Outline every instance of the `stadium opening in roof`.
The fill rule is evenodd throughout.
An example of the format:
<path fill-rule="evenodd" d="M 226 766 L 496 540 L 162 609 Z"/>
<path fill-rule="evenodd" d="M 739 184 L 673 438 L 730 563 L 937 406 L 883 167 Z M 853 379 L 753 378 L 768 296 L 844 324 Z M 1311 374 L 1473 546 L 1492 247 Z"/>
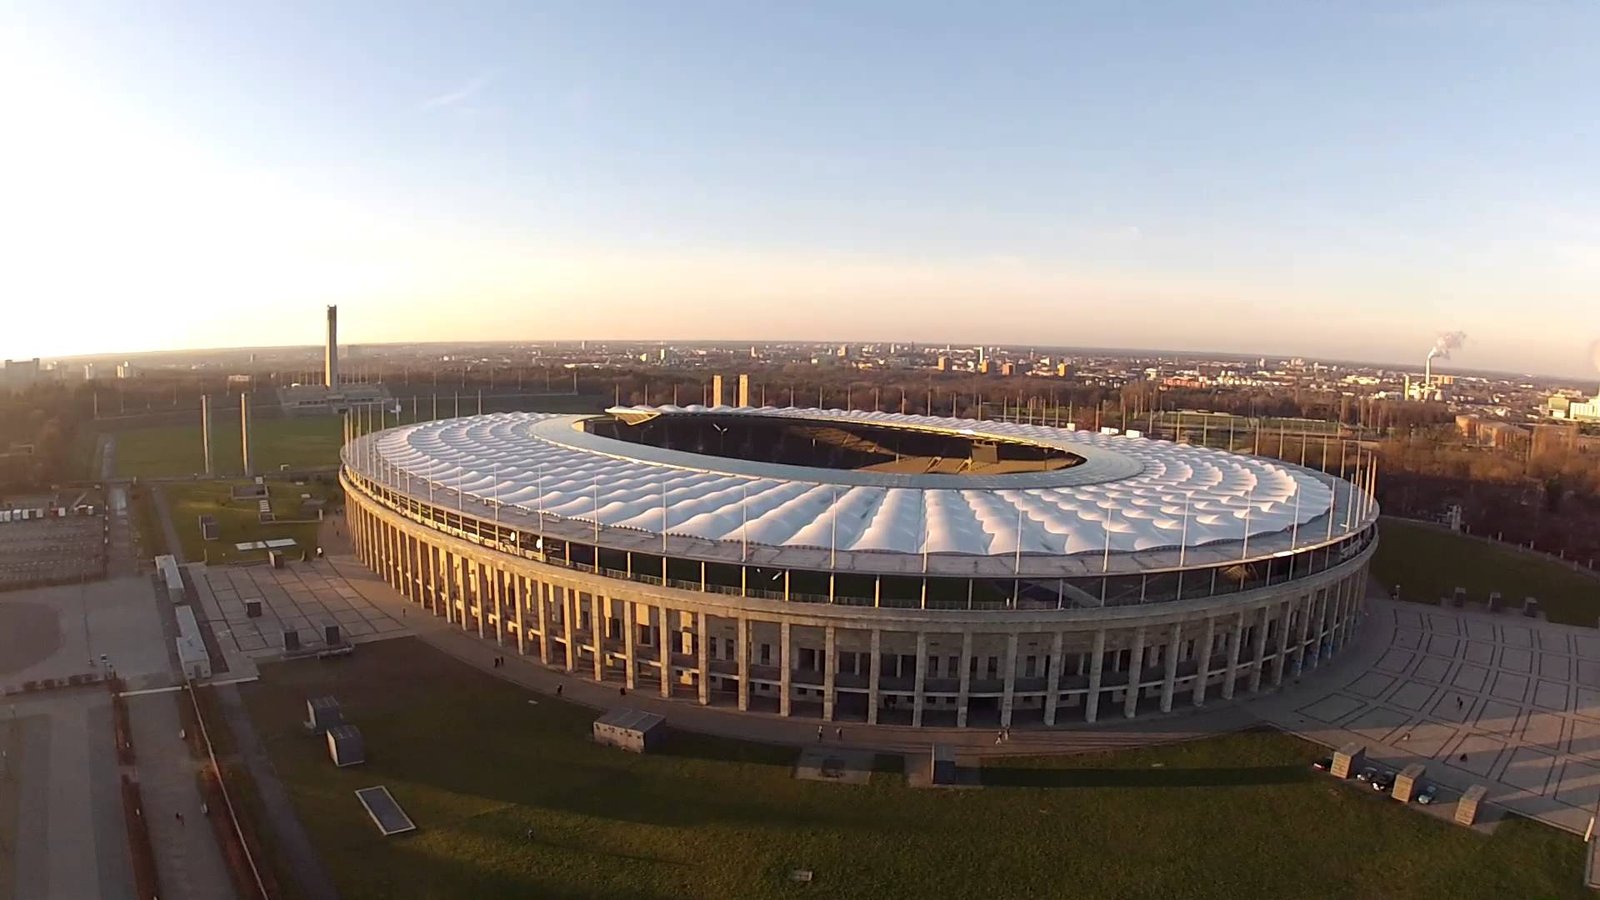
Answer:
<path fill-rule="evenodd" d="M 876 723 L 985 726 L 1096 720 L 1110 704 L 1128 716 L 1268 688 L 1315 666 L 1344 645 L 1361 608 L 1379 511 L 1366 488 L 1372 465 L 1356 446 L 1349 450 L 1358 476 L 1349 481 L 1288 463 L 1138 436 L 998 422 L 855 411 L 692 407 L 615 407 L 603 415 L 494 414 L 375 429 L 352 423 L 341 470 L 357 553 L 411 602 L 548 665 L 629 688 L 650 685 L 663 696 L 748 711 Z"/>

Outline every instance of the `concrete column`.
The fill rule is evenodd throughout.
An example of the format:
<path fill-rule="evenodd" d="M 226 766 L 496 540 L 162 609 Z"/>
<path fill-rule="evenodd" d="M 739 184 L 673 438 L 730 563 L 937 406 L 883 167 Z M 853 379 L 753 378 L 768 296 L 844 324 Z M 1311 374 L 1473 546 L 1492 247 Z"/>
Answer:
<path fill-rule="evenodd" d="M 792 675 L 793 663 L 791 623 L 783 620 L 780 624 L 780 715 L 787 717 L 791 715 Z"/>
<path fill-rule="evenodd" d="M 1357 616 L 1357 611 L 1363 599 L 1363 594 L 1358 583 L 1352 580 L 1346 594 L 1342 618 L 1335 642 L 1335 650 L 1342 650 L 1350 638 Z"/>
<path fill-rule="evenodd" d="M 531 592 L 529 588 L 531 579 L 525 576 L 518 576 L 515 581 L 516 587 L 514 599 L 516 612 L 515 621 L 517 633 L 517 652 L 519 656 L 526 655 L 526 630 L 524 612 L 524 608 L 527 604 Z"/>
<path fill-rule="evenodd" d="M 472 582 L 478 611 L 477 620 L 477 629 L 480 639 L 484 637 L 488 616 L 486 610 L 486 603 L 489 599 L 490 587 L 490 579 L 488 567 L 481 563 L 474 562 L 471 564 Z"/>
<path fill-rule="evenodd" d="M 913 727 L 921 727 L 923 715 L 925 703 L 925 680 L 927 667 L 928 645 L 928 637 L 926 632 L 918 631 L 916 637 L 916 660 L 914 680 L 913 715 Z"/>
<path fill-rule="evenodd" d="M 1319 665 L 1326 658 L 1325 643 L 1330 617 L 1330 607 L 1340 588 L 1336 582 L 1326 589 L 1320 602 L 1315 629 L 1316 635 L 1314 661 Z"/>
<path fill-rule="evenodd" d="M 1228 658 L 1222 690 L 1222 696 L 1224 700 L 1231 700 L 1234 694 L 1234 685 L 1245 625 L 1245 614 L 1241 611 L 1237 616 L 1231 632 L 1228 637 Z"/>
<path fill-rule="evenodd" d="M 1053 636 L 1048 664 L 1047 691 L 1044 708 L 1044 725 L 1055 726 L 1060 687 L 1060 677 L 1064 667 L 1063 653 L 1064 633 L 1058 631 Z"/>
<path fill-rule="evenodd" d="M 1175 690 L 1179 652 L 1182 638 L 1182 628 L 1180 623 L 1174 622 L 1170 627 L 1166 644 L 1164 662 L 1164 677 L 1160 700 L 1160 711 L 1170 713 Z"/>
<path fill-rule="evenodd" d="M 1085 704 L 1085 721 L 1091 723 L 1096 722 L 1100 696 L 1106 638 L 1105 628 L 1096 631 L 1091 653 L 1088 691 Z"/>
<path fill-rule="evenodd" d="M 741 616 L 736 623 L 736 647 L 738 655 L 738 710 L 748 711 L 750 694 L 750 643 L 751 623 L 747 616 Z"/>
<path fill-rule="evenodd" d="M 1210 668 L 1210 661 L 1213 652 L 1216 623 L 1214 617 L 1207 617 L 1204 635 L 1198 660 L 1197 673 L 1193 690 L 1193 703 L 1197 708 L 1204 705 L 1207 689 L 1207 684 Z"/>
<path fill-rule="evenodd" d="M 1146 632 L 1144 626 L 1139 626 L 1135 631 L 1133 648 L 1130 653 L 1128 673 L 1128 687 L 1125 693 L 1124 704 L 1124 714 L 1126 718 L 1135 718 L 1140 691 L 1139 683 L 1143 667 L 1143 660 Z"/>
<path fill-rule="evenodd" d="M 968 715 L 968 705 L 970 686 L 973 636 L 970 629 L 963 632 L 960 659 L 958 703 L 957 712 L 957 727 L 966 727 Z"/>
<path fill-rule="evenodd" d="M 1010 633 L 1007 637 L 1005 656 L 1005 667 L 1000 714 L 1001 728 L 1010 728 L 1014 700 L 1016 669 L 1016 661 L 1019 637 L 1017 633 Z"/>
<path fill-rule="evenodd" d="M 564 648 L 565 652 L 565 671 L 570 674 L 575 671 L 577 656 L 574 633 L 577 614 L 577 605 L 576 592 L 569 584 L 562 587 Z"/>
<path fill-rule="evenodd" d="M 468 560 L 458 555 L 456 559 L 455 573 L 456 583 L 456 595 L 459 599 L 460 607 L 457 611 L 458 623 L 463 631 L 467 630 L 467 622 L 471 609 L 472 598 L 468 597 L 469 575 Z"/>
<path fill-rule="evenodd" d="M 709 643 L 708 632 L 708 618 L 705 612 L 697 612 L 696 617 L 696 630 L 698 661 L 698 702 L 702 705 L 709 705 L 710 699 Z"/>
<path fill-rule="evenodd" d="M 672 674 L 673 634 L 670 628 L 670 611 L 664 604 L 657 607 L 658 629 L 659 679 L 659 688 L 661 697 L 670 698 L 672 694 Z"/>
<path fill-rule="evenodd" d="M 830 721 L 834 719 L 836 696 L 836 626 L 829 625 L 825 627 L 824 675 L 823 719 Z"/>
<path fill-rule="evenodd" d="M 1310 630 L 1310 623 L 1312 610 L 1315 599 L 1314 592 L 1302 598 L 1300 604 L 1299 617 L 1299 631 L 1297 639 L 1297 647 L 1294 657 L 1293 675 L 1297 680 L 1301 675 L 1304 668 L 1307 641 Z"/>
<path fill-rule="evenodd" d="M 535 610 L 539 636 L 540 660 L 542 664 L 548 666 L 550 662 L 550 646 L 551 640 L 548 609 L 550 592 L 550 587 L 545 581 L 535 581 L 534 601 L 536 605 Z"/>
<path fill-rule="evenodd" d="M 1282 684 L 1287 666 L 1287 661 L 1291 612 L 1298 598 L 1292 598 L 1279 605 L 1280 615 L 1277 646 L 1277 654 L 1274 664 L 1273 685 L 1278 687 Z"/>
<path fill-rule="evenodd" d="M 488 573 L 491 585 L 491 598 L 493 605 L 495 634 L 497 646 L 504 646 L 505 619 L 504 602 L 506 589 L 505 580 L 505 573 L 497 568 L 491 568 Z"/>
<path fill-rule="evenodd" d="M 598 593 L 592 591 L 590 604 L 591 612 L 591 637 L 594 649 L 593 666 L 594 678 L 596 682 L 604 682 L 605 633 L 606 621 L 610 611 L 610 601 Z"/>
<path fill-rule="evenodd" d="M 1250 683 L 1250 692 L 1255 693 L 1259 692 L 1265 666 L 1265 656 L 1269 615 L 1269 607 L 1263 605 L 1258 612 L 1254 648 L 1255 658 L 1253 662 Z"/>
<path fill-rule="evenodd" d="M 878 719 L 879 691 L 879 686 L 881 675 L 881 630 L 873 628 L 870 635 L 870 653 L 867 724 L 876 724 Z"/>
<path fill-rule="evenodd" d="M 623 623 L 624 641 L 624 655 L 626 659 L 625 686 L 630 691 L 635 689 L 637 664 L 635 630 L 635 606 L 633 600 L 623 600 L 623 607 L 624 619 Z"/>

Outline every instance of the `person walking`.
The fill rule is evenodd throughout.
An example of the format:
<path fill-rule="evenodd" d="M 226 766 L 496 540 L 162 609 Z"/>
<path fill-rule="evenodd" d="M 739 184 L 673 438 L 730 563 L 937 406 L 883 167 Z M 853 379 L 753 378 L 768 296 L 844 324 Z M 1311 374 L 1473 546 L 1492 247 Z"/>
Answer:
<path fill-rule="evenodd" d="M 843 742 L 843 732 L 842 727 L 836 727 L 835 738 L 836 736 L 836 741 Z"/>
<path fill-rule="evenodd" d="M 824 727 L 821 725 L 817 725 L 817 740 L 819 743 L 823 741 L 824 737 Z"/>

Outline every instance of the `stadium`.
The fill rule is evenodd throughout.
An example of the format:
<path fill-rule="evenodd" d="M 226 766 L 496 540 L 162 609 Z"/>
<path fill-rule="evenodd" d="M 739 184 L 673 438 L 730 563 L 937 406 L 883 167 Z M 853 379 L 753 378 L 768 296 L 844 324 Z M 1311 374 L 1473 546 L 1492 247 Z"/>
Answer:
<path fill-rule="evenodd" d="M 1378 515 L 1365 462 L 1350 481 L 1284 462 L 1104 430 L 842 410 L 671 406 L 614 408 L 601 415 L 492 414 L 362 431 L 353 419 L 341 470 L 349 527 L 358 556 L 408 600 L 483 638 L 576 676 L 704 705 L 820 720 L 945 727 L 1046 726 L 1171 710 L 1271 688 L 1324 662 L 1350 639 L 1362 608 Z"/>

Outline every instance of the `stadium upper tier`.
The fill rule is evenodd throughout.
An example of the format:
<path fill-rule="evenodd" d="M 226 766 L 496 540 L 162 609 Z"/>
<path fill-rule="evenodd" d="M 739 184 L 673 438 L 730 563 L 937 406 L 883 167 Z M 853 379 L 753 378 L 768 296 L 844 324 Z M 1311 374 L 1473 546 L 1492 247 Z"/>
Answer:
<path fill-rule="evenodd" d="M 1099 572 L 1101 555 L 1147 554 L 1146 564 L 1172 565 L 1166 551 L 1232 548 L 1227 552 L 1191 553 L 1187 565 L 1303 548 L 1345 535 L 1376 511 L 1347 481 L 1285 463 L 1160 440 L 1022 424 L 859 411 L 688 407 L 615 407 L 604 417 L 503 413 L 393 427 L 356 440 L 346 450 L 346 462 L 416 496 L 440 490 L 478 507 L 643 534 L 782 549 L 950 557 L 1087 557 Z M 748 459 L 726 444 L 730 428 L 748 416 L 812 430 L 759 438 L 768 444 L 810 439 L 815 457 L 857 459 L 852 469 Z M 676 448 L 596 433 L 688 422 L 698 416 L 717 445 L 708 448 L 703 436 L 687 450 L 679 427 Z M 974 446 L 988 466 L 934 456 L 903 457 L 894 451 L 894 430 L 945 453 L 956 438 Z M 765 457 L 792 459 L 801 451 L 766 448 Z M 1034 459 L 1007 472 L 1006 457 Z"/>

